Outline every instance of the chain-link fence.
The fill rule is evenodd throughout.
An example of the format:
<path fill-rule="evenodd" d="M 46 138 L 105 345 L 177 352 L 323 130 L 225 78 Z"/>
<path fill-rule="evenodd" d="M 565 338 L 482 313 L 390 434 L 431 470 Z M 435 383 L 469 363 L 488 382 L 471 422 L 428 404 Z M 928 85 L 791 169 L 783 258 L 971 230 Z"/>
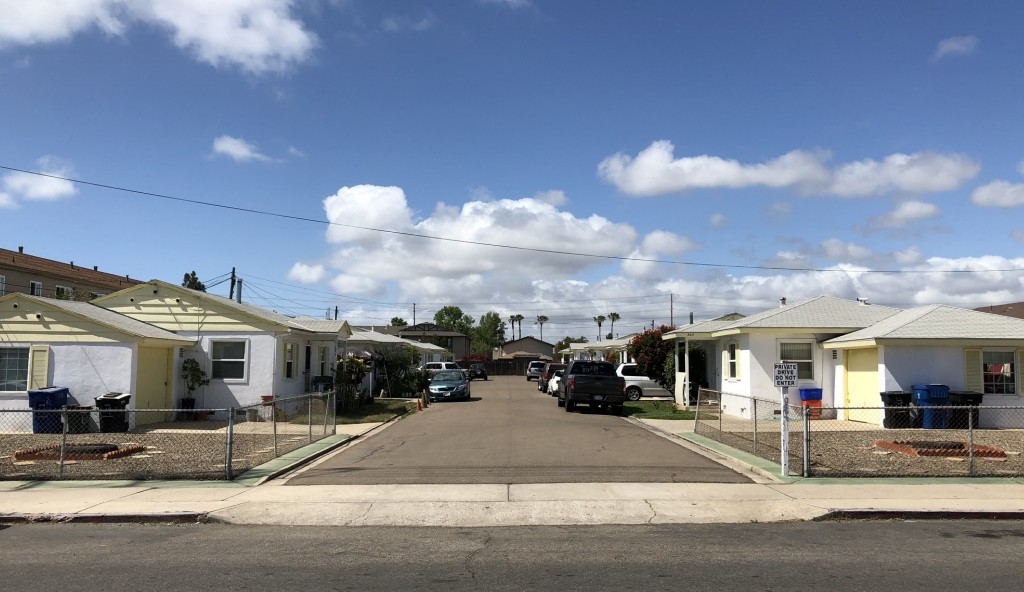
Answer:
<path fill-rule="evenodd" d="M 0 410 L 0 480 L 137 480 L 170 479 L 229 480 L 260 464 L 336 433 L 334 392 L 327 392 L 282 399 L 267 399 L 261 404 L 227 409 L 96 409 L 89 407 L 71 407 L 49 410 Z"/>
<path fill-rule="evenodd" d="M 1024 477 L 1024 406 L 939 405 L 934 406 L 900 405 L 876 407 L 853 407 L 807 406 L 791 399 L 787 419 L 789 427 L 789 474 L 815 477 Z M 696 433 L 781 465 L 782 426 L 781 401 L 727 394 L 701 388 L 695 427 Z"/>

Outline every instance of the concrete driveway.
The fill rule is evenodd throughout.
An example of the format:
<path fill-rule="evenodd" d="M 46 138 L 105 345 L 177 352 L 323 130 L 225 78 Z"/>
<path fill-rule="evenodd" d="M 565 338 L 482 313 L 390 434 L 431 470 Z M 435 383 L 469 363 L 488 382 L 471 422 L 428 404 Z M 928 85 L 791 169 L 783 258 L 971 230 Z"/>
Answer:
<path fill-rule="evenodd" d="M 437 403 L 331 455 L 287 479 L 287 485 L 470 484 L 593 483 L 751 483 L 747 477 L 619 417 L 579 408 L 579 412 L 567 413 L 556 405 L 555 398 L 536 391 L 536 384 L 518 376 L 472 382 L 472 401 Z"/>

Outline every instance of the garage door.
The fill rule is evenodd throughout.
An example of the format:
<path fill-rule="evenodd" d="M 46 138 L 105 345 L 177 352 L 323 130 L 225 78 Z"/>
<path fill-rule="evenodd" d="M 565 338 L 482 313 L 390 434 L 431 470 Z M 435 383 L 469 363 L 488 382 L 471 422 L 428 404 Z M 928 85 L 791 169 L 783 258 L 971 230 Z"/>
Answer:
<path fill-rule="evenodd" d="M 874 348 L 849 350 L 846 353 L 846 383 L 845 404 L 848 408 L 867 407 L 880 407 L 878 372 L 878 349 Z M 846 419 L 854 421 L 876 424 L 881 424 L 881 412 L 874 410 L 870 411 L 853 409 L 848 409 L 846 413 Z"/>

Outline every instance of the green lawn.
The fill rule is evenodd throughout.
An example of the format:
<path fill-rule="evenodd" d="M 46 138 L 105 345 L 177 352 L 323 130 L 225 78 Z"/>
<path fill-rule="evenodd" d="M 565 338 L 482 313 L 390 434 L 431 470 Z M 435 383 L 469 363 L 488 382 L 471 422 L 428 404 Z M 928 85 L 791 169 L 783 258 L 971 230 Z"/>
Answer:
<path fill-rule="evenodd" d="M 338 414 L 336 424 L 346 424 L 384 422 L 394 417 L 416 410 L 416 401 L 406 401 L 379 399 L 374 399 L 372 403 L 362 405 L 356 410 L 343 414 Z"/>
<path fill-rule="evenodd" d="M 693 410 L 676 410 L 672 401 L 638 401 L 636 402 L 627 402 L 624 406 L 625 414 L 634 417 L 642 419 L 694 420 L 695 415 Z"/>

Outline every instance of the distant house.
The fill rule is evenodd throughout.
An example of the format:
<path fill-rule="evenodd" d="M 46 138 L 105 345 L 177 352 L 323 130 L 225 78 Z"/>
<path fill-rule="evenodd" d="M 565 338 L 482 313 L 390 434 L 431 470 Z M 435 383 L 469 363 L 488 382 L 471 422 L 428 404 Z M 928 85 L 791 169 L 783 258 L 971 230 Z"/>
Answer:
<path fill-rule="evenodd" d="M 300 395 L 309 391 L 312 376 L 333 375 L 335 363 L 352 331 L 346 322 L 287 316 L 253 305 L 155 280 L 152 280 L 94 300 L 96 305 L 194 341 L 194 346 L 181 348 L 174 357 L 174 377 L 178 375 L 182 359 L 187 357 L 197 359 L 212 381 L 195 394 L 197 407 L 220 408 L 257 404 L 263 396 L 286 397 Z M 180 379 L 175 379 L 174 390 L 180 397 L 185 395 Z"/>
<path fill-rule="evenodd" d="M 528 336 L 523 338 L 509 341 L 498 347 L 494 353 L 494 359 L 509 359 L 518 358 L 541 359 L 547 361 L 554 359 L 554 345 L 531 336 Z"/>
<path fill-rule="evenodd" d="M 975 391 L 984 394 L 983 406 L 1022 405 L 1022 384 L 1019 369 L 1024 360 L 1024 320 L 942 305 L 931 305 L 905 310 L 824 296 L 788 303 L 735 321 L 717 320 L 690 324 L 664 335 L 664 339 L 677 341 L 684 356 L 686 344 L 700 343 L 707 353 L 712 388 L 718 390 L 728 413 L 750 414 L 749 405 L 729 395 L 778 399 L 779 389 L 774 387 L 773 372 L 775 362 L 790 362 L 798 364 L 798 388 L 821 388 L 824 406 L 839 409 L 839 419 L 876 422 L 881 424 L 882 414 L 848 413 L 845 409 L 882 407 L 881 392 L 912 390 L 915 384 L 945 384 L 953 391 Z M 1004 427 L 1011 419 L 995 410 L 981 412 L 981 427 Z M 685 374 L 677 377 L 677 386 L 684 382 Z"/>
<path fill-rule="evenodd" d="M 98 267 L 83 267 L 72 262 L 66 263 L 26 254 L 22 246 L 15 251 L 0 248 L 0 296 L 9 293 L 20 293 L 44 297 L 68 299 L 77 296 L 93 297 L 114 292 L 142 282 L 127 277 L 99 271 Z"/>
<path fill-rule="evenodd" d="M 456 359 L 464 358 L 470 354 L 470 337 L 462 333 L 445 329 L 433 323 L 420 323 L 415 325 L 403 327 L 387 327 L 383 329 L 404 339 L 425 343 L 431 343 L 443 347 L 450 355 Z"/>
<path fill-rule="evenodd" d="M 1021 319 L 1024 319 L 1024 302 L 1018 302 L 1009 304 L 993 305 L 976 308 L 973 310 Z"/>
<path fill-rule="evenodd" d="M 175 352 L 195 346 L 196 338 L 177 334 L 89 303 L 37 297 L 23 294 L 9 294 L 0 298 L 0 409 L 28 409 L 28 391 L 53 386 L 68 387 L 72 404 L 93 405 L 96 397 L 112 392 L 131 393 L 130 407 L 138 409 L 167 409 L 173 406 Z M 139 421 L 160 421 L 171 418 L 154 415 L 138 416 Z"/>

